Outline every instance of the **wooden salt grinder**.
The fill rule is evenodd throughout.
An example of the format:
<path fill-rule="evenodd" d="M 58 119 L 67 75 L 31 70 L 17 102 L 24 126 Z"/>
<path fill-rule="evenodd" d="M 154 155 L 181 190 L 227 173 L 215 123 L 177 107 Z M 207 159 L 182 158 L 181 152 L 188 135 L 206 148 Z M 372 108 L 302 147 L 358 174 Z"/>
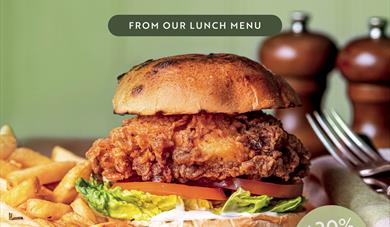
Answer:
<path fill-rule="evenodd" d="M 347 44 L 345 48 L 340 53 L 337 60 L 337 66 L 348 81 L 348 94 L 353 106 L 353 121 L 352 125 L 354 130 L 369 137 L 373 142 L 375 146 L 381 148 L 390 147 L 390 39 L 386 35 L 385 31 L 386 25 L 386 20 L 378 17 L 373 17 L 369 19 L 369 36 L 356 39 Z"/>
<path fill-rule="evenodd" d="M 307 24 L 309 16 L 302 12 L 293 12 L 292 19 L 291 30 L 276 35 L 265 40 L 259 52 L 259 59 L 264 65 L 276 74 L 284 77 L 299 95 L 303 106 L 298 108 L 276 110 L 276 115 L 283 123 L 285 129 L 299 138 L 307 149 L 311 152 L 313 158 L 327 153 L 324 147 L 315 134 L 305 118 L 305 114 L 321 108 L 321 100 L 326 87 L 326 76 L 334 67 L 337 54 L 337 48 L 333 41 L 323 34 L 308 31 Z"/>

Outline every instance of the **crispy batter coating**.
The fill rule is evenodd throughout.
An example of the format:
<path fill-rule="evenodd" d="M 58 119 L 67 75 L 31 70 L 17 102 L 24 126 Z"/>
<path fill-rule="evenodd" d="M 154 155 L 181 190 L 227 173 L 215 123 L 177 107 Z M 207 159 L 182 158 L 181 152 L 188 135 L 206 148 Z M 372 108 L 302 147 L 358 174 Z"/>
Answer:
<path fill-rule="evenodd" d="M 144 181 L 173 182 L 182 182 L 204 180 L 218 181 L 231 177 L 243 177 L 251 179 L 269 179 L 280 182 L 299 182 L 308 170 L 309 160 L 309 154 L 297 138 L 283 130 L 281 122 L 271 116 L 260 111 L 244 114 L 234 115 L 203 113 L 192 115 L 175 115 L 165 116 L 161 115 L 147 116 L 141 116 L 125 120 L 122 126 L 112 130 L 109 137 L 104 139 L 97 139 L 87 153 L 87 158 L 92 161 L 93 171 L 112 181 L 131 179 L 140 179 Z"/>

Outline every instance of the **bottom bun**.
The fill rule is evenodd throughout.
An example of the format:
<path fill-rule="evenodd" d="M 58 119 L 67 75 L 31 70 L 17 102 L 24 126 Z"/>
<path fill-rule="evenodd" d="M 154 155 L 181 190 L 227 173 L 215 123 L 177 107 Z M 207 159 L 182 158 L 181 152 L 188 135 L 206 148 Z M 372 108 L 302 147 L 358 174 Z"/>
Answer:
<path fill-rule="evenodd" d="M 270 215 L 263 213 L 258 214 L 245 217 L 241 217 L 221 219 L 207 219 L 187 220 L 183 221 L 149 222 L 137 222 L 123 221 L 112 219 L 108 222 L 95 225 L 93 227 L 127 227 L 125 226 L 144 227 L 146 226 L 153 227 L 207 227 L 211 226 L 216 227 L 278 227 L 296 227 L 299 222 L 307 212 L 300 212 L 298 213 L 291 213 L 279 215 Z"/>
<path fill-rule="evenodd" d="M 139 223 L 133 222 L 129 225 L 139 226 L 162 227 L 174 227 L 178 226 L 189 227 L 207 227 L 211 226 L 222 227 L 236 227 L 240 226 L 247 227 L 296 227 L 298 223 L 306 213 L 304 212 L 300 212 L 298 213 L 291 213 L 279 215 L 270 215 L 262 213 L 260 214 L 245 217 L 241 217 L 221 219 L 203 219 L 191 220 L 179 221 L 161 222 Z"/>
<path fill-rule="evenodd" d="M 246 226 L 267 227 L 295 227 L 305 214 L 305 212 L 301 212 L 299 213 L 290 213 L 276 216 L 264 214 L 260 214 L 247 217 L 243 217 L 220 219 L 205 219 L 191 220 L 187 220 L 183 222 L 174 221 L 170 222 L 152 222 L 147 226 L 155 226 L 172 227 L 176 226 L 193 227 L 209 226 L 226 227 Z"/>

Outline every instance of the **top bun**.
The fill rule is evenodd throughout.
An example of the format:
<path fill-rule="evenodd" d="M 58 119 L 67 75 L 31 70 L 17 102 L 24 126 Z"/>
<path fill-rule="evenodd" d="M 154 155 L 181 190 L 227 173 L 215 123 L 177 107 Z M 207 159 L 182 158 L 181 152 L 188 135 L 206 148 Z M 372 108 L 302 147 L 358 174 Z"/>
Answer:
<path fill-rule="evenodd" d="M 260 64 L 247 58 L 231 54 L 188 54 L 161 58 L 157 60 L 149 60 L 134 67 L 118 78 L 119 82 L 113 101 L 114 113 L 121 114 L 153 115 L 160 113 L 168 115 L 173 114 L 195 114 L 201 112 L 235 114 L 265 109 L 294 107 L 301 104 L 297 95 L 284 79 L 272 73 Z"/>

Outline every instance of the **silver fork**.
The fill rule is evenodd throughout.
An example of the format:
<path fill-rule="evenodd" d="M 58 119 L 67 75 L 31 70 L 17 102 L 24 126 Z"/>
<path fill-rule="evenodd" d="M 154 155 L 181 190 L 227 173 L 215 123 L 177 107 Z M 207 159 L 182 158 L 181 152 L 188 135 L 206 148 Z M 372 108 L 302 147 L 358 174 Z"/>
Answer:
<path fill-rule="evenodd" d="M 390 171 L 390 163 L 385 160 L 372 148 L 368 144 L 352 131 L 335 111 L 325 112 L 321 113 L 316 111 L 311 114 L 306 114 L 307 119 L 315 132 L 326 148 L 336 160 L 346 167 L 355 171 L 362 177 L 365 183 L 374 186 L 379 187 L 379 191 L 390 196 L 390 185 L 371 176 Z"/>

